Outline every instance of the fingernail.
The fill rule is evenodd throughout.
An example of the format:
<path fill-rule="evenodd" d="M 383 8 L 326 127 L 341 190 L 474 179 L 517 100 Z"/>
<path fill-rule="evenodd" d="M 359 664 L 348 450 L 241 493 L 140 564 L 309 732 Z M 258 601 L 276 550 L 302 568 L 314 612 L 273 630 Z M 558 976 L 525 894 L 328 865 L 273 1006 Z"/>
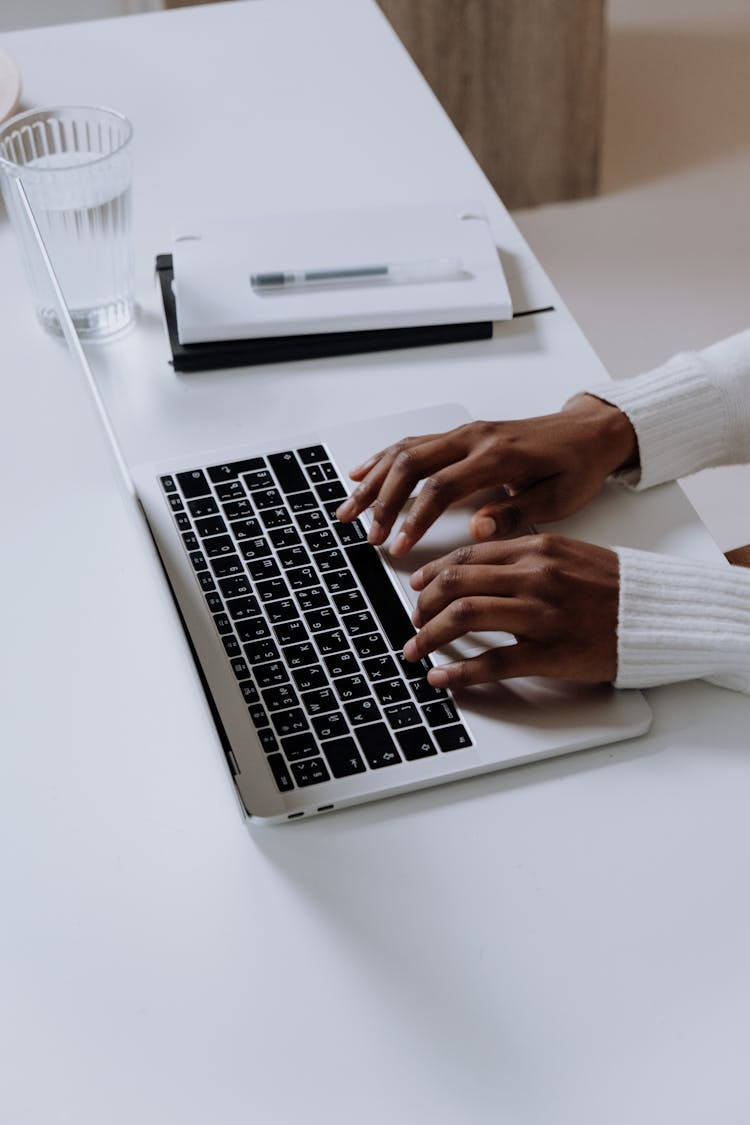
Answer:
<path fill-rule="evenodd" d="M 415 639 L 411 638 L 404 647 L 403 654 L 406 659 L 411 662 L 417 662 L 419 659 L 419 655 Z"/>
<path fill-rule="evenodd" d="M 399 532 L 394 541 L 390 549 L 390 553 L 393 555 L 398 555 L 405 552 L 408 548 L 408 541 L 407 537 L 403 532 Z"/>
<path fill-rule="evenodd" d="M 429 683 L 433 686 L 442 688 L 448 686 L 450 682 L 450 677 L 447 671 L 443 668 L 434 668 L 429 671 L 427 678 Z"/>
<path fill-rule="evenodd" d="M 417 590 L 421 590 L 424 584 L 423 577 L 423 572 L 421 568 L 413 573 L 410 578 L 410 583 L 413 589 Z"/>
<path fill-rule="evenodd" d="M 384 530 L 380 524 L 374 521 L 371 526 L 368 536 L 368 541 L 373 545 L 377 546 L 383 543 L 386 536 Z"/>
<path fill-rule="evenodd" d="M 336 511 L 336 514 L 339 519 L 346 519 L 355 514 L 356 506 L 352 499 L 345 500 Z"/>
<path fill-rule="evenodd" d="M 497 530 L 495 521 L 491 517 L 485 516 L 478 519 L 475 526 L 477 536 L 481 539 L 485 539 L 495 534 Z"/>
<path fill-rule="evenodd" d="M 412 615 L 411 619 L 414 626 L 418 629 L 422 626 L 422 620 L 418 609 L 415 609 Z"/>

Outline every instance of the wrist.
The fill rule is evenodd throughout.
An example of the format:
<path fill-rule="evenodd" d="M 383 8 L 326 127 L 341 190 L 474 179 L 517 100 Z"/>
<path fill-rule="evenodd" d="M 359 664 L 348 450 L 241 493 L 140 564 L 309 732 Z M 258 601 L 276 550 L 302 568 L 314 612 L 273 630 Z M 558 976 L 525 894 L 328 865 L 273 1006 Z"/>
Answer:
<path fill-rule="evenodd" d="M 639 464 L 638 440 L 632 424 L 626 414 L 617 407 L 603 399 L 586 392 L 576 396 L 565 405 L 564 410 L 578 414 L 588 430 L 588 438 L 606 475 L 619 471 L 637 468 Z"/>

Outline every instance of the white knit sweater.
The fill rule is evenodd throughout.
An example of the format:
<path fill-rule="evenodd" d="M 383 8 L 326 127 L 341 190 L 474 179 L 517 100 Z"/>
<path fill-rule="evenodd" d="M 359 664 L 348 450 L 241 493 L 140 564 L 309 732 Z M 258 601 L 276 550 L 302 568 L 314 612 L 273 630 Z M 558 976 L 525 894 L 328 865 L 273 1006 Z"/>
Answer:
<path fill-rule="evenodd" d="M 641 687 L 701 677 L 721 685 L 750 693 L 750 570 L 726 565 L 709 565 L 627 548 L 617 548 L 620 564 L 620 595 L 618 629 L 618 687 Z M 638 438 L 641 469 L 618 476 L 630 488 L 643 489 L 714 465 L 750 462 L 750 329 L 699 352 L 680 354 L 653 371 L 622 382 L 585 388 L 592 394 L 617 406 L 629 417 Z"/>

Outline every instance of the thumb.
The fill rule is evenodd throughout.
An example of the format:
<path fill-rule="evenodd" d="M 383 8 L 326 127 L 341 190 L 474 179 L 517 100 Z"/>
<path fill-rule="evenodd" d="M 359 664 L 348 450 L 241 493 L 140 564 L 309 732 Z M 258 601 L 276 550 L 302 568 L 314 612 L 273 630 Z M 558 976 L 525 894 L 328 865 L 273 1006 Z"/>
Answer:
<path fill-rule="evenodd" d="M 512 494 L 506 490 L 506 495 L 494 502 L 483 506 L 476 511 L 471 520 L 471 532 L 473 539 L 481 541 L 497 536 L 515 535 L 527 531 L 537 522 L 545 522 L 560 518 L 563 513 L 556 511 L 554 478 L 549 478 Z"/>

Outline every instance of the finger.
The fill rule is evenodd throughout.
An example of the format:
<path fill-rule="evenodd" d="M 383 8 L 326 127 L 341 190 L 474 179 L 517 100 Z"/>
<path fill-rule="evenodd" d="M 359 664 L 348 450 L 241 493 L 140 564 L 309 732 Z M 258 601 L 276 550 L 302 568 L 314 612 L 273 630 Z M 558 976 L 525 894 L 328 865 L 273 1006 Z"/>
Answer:
<path fill-rule="evenodd" d="M 387 454 L 392 452 L 396 447 L 390 446 L 372 455 L 359 465 L 349 472 L 350 479 L 358 480 L 365 476 L 377 462 Z M 398 443 L 399 447 L 431 440 L 440 435 L 434 434 L 426 434 L 428 435 L 411 436 Z"/>
<path fill-rule="evenodd" d="M 354 473 L 363 478 L 347 500 L 340 505 L 336 512 L 337 518 L 344 522 L 352 520 L 372 504 L 378 495 L 394 461 L 402 451 L 433 440 L 436 435 L 423 435 L 416 437 L 409 437 L 373 456 L 350 475 L 354 480 Z M 387 533 L 380 533 L 378 528 L 374 528 L 370 535 L 370 541 L 379 544 L 385 539 Z"/>
<path fill-rule="evenodd" d="M 455 600 L 425 625 L 405 645 L 403 652 L 406 659 L 414 662 L 470 632 L 479 631 L 502 631 L 521 636 L 528 631 L 530 620 L 530 606 L 515 598 L 468 597 Z"/>
<path fill-rule="evenodd" d="M 431 561 L 411 575 L 410 583 L 413 589 L 420 591 L 428 585 L 446 568 L 480 565 L 506 565 L 516 562 L 528 548 L 529 541 L 533 542 L 538 537 L 519 537 L 518 539 L 507 541 L 497 541 L 463 546 L 446 555 Z"/>
<path fill-rule="evenodd" d="M 519 596 L 519 569 L 511 564 L 506 566 L 495 564 L 478 564 L 473 566 L 446 566 L 420 593 L 415 612 L 412 618 L 414 624 L 420 629 L 457 599 L 477 596 L 510 598 Z"/>
<path fill-rule="evenodd" d="M 434 687 L 450 689 L 456 691 L 472 685 L 495 682 L 518 677 L 536 675 L 545 675 L 546 658 L 536 645 L 526 641 L 520 641 L 516 644 L 504 646 L 491 650 L 473 658 L 431 669 L 427 678 Z"/>
<path fill-rule="evenodd" d="M 551 519 L 560 518 L 559 505 L 557 501 L 557 477 L 549 477 L 529 487 L 510 493 L 504 498 L 490 504 L 485 505 L 474 513 L 470 525 L 472 537 L 476 540 L 485 540 L 495 535 L 514 535 L 531 528 L 534 524 Z"/>

